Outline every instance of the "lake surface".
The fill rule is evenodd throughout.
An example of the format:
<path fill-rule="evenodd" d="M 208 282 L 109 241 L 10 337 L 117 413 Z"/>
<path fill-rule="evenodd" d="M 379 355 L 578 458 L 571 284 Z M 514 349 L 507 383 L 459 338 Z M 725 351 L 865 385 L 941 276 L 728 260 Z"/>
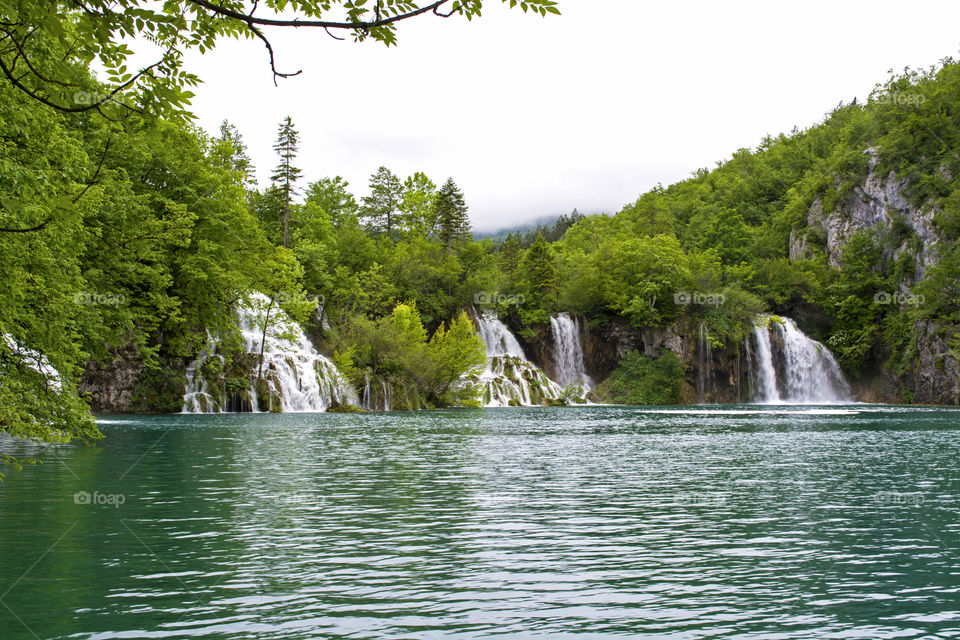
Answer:
<path fill-rule="evenodd" d="M 9 472 L 0 487 L 0 638 L 219 638 L 242 639 L 371 638 L 956 638 L 960 630 L 960 410 L 855 405 L 814 411 L 796 407 L 530 408 L 354 415 L 187 415 L 102 419 L 105 440 L 93 448 L 70 445 L 44 449 L 45 464 Z M 27 454 L 33 450 L 7 441 L 3 451 Z"/>

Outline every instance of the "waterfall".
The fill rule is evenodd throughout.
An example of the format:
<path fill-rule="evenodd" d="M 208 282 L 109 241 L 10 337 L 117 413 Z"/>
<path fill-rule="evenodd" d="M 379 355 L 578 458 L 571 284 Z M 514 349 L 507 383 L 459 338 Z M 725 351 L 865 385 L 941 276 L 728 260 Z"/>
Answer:
<path fill-rule="evenodd" d="M 63 381 L 60 373 L 50 362 L 46 356 L 34 350 L 21 346 L 10 333 L 1 333 L 0 338 L 0 344 L 4 345 L 11 353 L 12 357 L 19 363 L 23 364 L 42 376 L 48 388 L 58 391 L 63 391 Z"/>
<path fill-rule="evenodd" d="M 781 401 L 776 382 L 776 374 L 773 363 L 773 358 L 767 317 L 761 317 L 755 324 L 753 335 L 756 340 L 756 365 L 755 370 L 758 374 L 754 385 L 753 383 L 755 401 L 769 403 Z"/>
<path fill-rule="evenodd" d="M 527 359 L 518 341 L 502 321 L 490 310 L 475 318 L 478 333 L 485 347 L 487 355 L 487 365 L 478 380 L 482 387 L 482 405 L 490 407 L 521 405 L 527 406 L 543 404 L 547 401 L 561 398 L 564 389 L 551 379 L 539 368 Z"/>
<path fill-rule="evenodd" d="M 712 348 L 709 339 L 709 333 L 705 322 L 701 322 L 698 333 L 698 386 L 697 391 L 698 403 L 702 404 L 706 402 L 708 393 L 713 392 L 713 367 Z"/>
<path fill-rule="evenodd" d="M 754 344 L 752 349 L 748 339 L 747 350 L 749 362 L 748 367 L 754 401 L 766 403 L 796 403 L 807 404 L 848 402 L 850 390 L 832 353 L 823 345 L 805 335 L 791 318 L 773 316 L 757 316 L 752 337 Z"/>
<path fill-rule="evenodd" d="M 362 409 L 369 411 L 373 410 L 371 399 L 371 392 L 369 374 L 365 374 L 365 383 L 362 398 L 362 404 L 360 405 Z"/>
<path fill-rule="evenodd" d="M 412 389 L 404 383 L 399 383 L 395 386 L 386 379 L 378 377 L 371 378 L 368 372 L 365 376 L 363 388 L 359 396 L 359 407 L 367 411 L 418 410 L 422 408 L 422 396 L 415 385 Z"/>
<path fill-rule="evenodd" d="M 556 366 L 556 381 L 564 387 L 575 383 L 580 385 L 586 390 L 593 388 L 593 382 L 586 372 L 580 334 L 579 320 L 571 317 L 569 313 L 564 312 L 556 316 L 551 317 L 551 328 L 553 337 L 554 349 L 553 353 Z"/>
<path fill-rule="evenodd" d="M 493 311 L 485 311 L 476 321 L 478 333 L 485 347 L 488 358 L 497 357 L 512 357 L 526 360 L 526 356 L 516 338 Z"/>
<path fill-rule="evenodd" d="M 183 413 L 203 413 L 231 411 L 323 412 L 335 403 L 358 405 L 359 399 L 355 391 L 331 361 L 317 352 L 299 325 L 261 293 L 253 293 L 250 305 L 239 305 L 237 312 L 243 352 L 241 376 L 228 379 L 224 372 L 225 358 L 216 352 L 220 344 L 213 340 L 194 362 L 187 366 Z M 261 345 L 263 350 L 262 381 L 268 401 L 268 407 L 258 407 L 257 373 L 261 370 L 260 361 Z M 269 316 L 270 325 L 264 335 L 263 326 Z"/>

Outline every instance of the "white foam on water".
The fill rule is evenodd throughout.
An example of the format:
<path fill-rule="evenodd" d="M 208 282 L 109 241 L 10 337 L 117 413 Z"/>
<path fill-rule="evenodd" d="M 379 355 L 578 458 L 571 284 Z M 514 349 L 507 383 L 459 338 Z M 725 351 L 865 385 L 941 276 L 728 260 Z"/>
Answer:
<path fill-rule="evenodd" d="M 794 409 L 755 409 L 745 410 L 723 409 L 658 410 L 654 409 L 646 410 L 638 410 L 637 413 L 644 414 L 696 415 L 853 415 L 861 413 L 861 410 L 849 409 L 829 409 L 811 408 L 802 410 Z"/>

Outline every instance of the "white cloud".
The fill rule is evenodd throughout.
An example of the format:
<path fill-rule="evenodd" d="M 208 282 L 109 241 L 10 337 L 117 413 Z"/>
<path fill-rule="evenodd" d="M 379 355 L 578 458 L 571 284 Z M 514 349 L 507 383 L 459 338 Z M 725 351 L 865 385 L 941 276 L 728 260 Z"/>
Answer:
<path fill-rule="evenodd" d="M 273 31 L 272 36 L 280 70 L 303 69 L 303 75 L 273 85 L 264 50 L 256 41 L 225 42 L 209 55 L 191 58 L 189 66 L 206 80 L 193 104 L 201 125 L 213 132 L 225 116 L 241 129 L 264 182 L 276 160 L 271 149 L 279 119 L 290 113 L 302 134 L 300 163 L 308 180 L 339 173 L 348 179 L 356 192 L 365 193 L 368 176 L 383 164 L 402 176 L 421 169 L 439 183 L 451 174 L 465 191 L 475 227 L 484 230 L 573 209 L 614 211 L 658 182 L 668 184 L 726 157 L 737 148 L 756 146 L 763 136 L 814 124 L 839 102 L 863 97 L 894 68 L 931 65 L 959 50 L 960 5 L 919 0 L 906 9 L 901 2 L 716 3 L 712 2 L 645 3 L 634 0 L 559 0 L 564 16 L 536 17 L 489 1 L 483 17 L 472 22 L 428 17 L 400 26 L 399 46 L 388 49 L 376 43 L 337 42 L 318 32 Z"/>

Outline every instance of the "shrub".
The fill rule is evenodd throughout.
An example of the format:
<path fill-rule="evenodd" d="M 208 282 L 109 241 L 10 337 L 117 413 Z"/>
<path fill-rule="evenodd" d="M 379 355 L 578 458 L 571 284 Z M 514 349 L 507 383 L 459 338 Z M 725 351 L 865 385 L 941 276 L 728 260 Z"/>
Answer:
<path fill-rule="evenodd" d="M 618 404 L 649 405 L 678 404 L 686 371 L 686 365 L 681 358 L 671 351 L 667 350 L 657 358 L 634 351 L 624 356 L 612 374 L 597 390 L 603 400 Z"/>

